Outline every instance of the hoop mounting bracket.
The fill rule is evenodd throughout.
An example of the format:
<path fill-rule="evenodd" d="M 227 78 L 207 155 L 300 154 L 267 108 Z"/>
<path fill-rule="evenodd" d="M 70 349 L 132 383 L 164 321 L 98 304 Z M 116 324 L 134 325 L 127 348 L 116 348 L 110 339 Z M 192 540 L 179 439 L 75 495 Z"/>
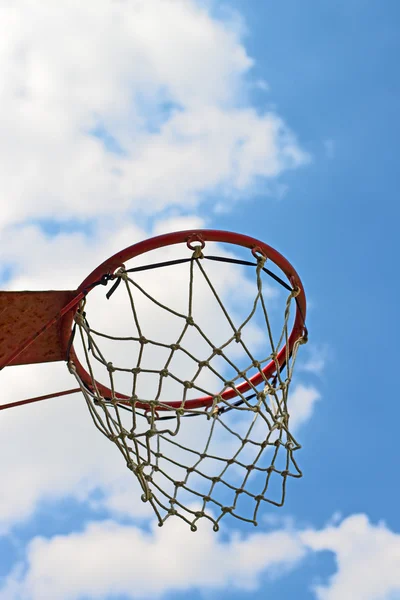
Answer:
<path fill-rule="evenodd" d="M 0 291 L 0 366 L 28 339 L 35 336 L 51 318 L 56 316 L 78 293 L 73 291 Z M 30 364 L 65 360 L 66 345 L 67 340 L 63 340 L 61 319 L 56 324 L 45 331 L 13 360 L 10 365 Z"/>

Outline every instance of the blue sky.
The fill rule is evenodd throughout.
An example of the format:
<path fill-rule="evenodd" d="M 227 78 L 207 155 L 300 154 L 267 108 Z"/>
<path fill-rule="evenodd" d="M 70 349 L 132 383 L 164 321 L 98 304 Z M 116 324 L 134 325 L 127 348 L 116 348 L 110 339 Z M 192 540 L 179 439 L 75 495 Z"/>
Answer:
<path fill-rule="evenodd" d="M 0 177 L 3 181 L 0 263 L 0 279 L 6 289 L 73 289 L 95 265 L 124 246 L 157 233 L 200 226 L 238 231 L 263 240 L 287 256 L 302 277 L 309 303 L 308 324 L 310 342 L 303 350 L 295 383 L 313 391 L 309 414 L 299 428 L 302 479 L 291 483 L 284 508 L 268 508 L 257 530 L 230 522 L 220 534 L 187 534 L 179 525 L 156 529 L 151 514 L 130 500 L 136 494 L 119 460 L 95 433 L 79 395 L 1 414 L 2 455 L 14 454 L 0 468 L 5 491 L 0 502 L 0 600 L 115 598 L 211 599 L 392 600 L 400 599 L 397 425 L 400 409 L 396 400 L 397 350 L 396 334 L 397 294 L 398 159 L 400 74 L 397 65 L 400 6 L 394 1 L 285 2 L 233 0 L 221 2 L 149 0 L 145 9 L 139 0 L 118 4 L 100 0 L 97 13 L 74 2 L 60 14 L 16 0 L 14 8 L 2 7 L 0 66 L 5 81 L 0 122 Z M 4 402 L 73 385 L 63 364 L 3 370 Z M 138 573 L 116 568 L 128 551 L 134 558 Z M 269 113 L 282 125 L 281 138 L 265 120 Z M 101 564 L 101 584 L 92 584 L 95 564 Z M 158 561 L 171 563 L 171 572 L 162 568 L 155 578 Z M 124 550 L 109 558 L 105 546 Z M 247 135 L 253 146 L 239 146 Z M 52 426 L 66 424 L 60 435 Z M 289 160 L 284 150 L 296 150 Z"/>

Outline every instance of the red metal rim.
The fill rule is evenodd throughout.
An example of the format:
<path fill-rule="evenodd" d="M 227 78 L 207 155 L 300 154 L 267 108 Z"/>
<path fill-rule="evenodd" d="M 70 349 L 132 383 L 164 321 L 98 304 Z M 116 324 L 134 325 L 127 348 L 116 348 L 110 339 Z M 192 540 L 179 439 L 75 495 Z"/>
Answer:
<path fill-rule="evenodd" d="M 109 258 L 98 267 L 82 282 L 77 291 L 86 293 L 103 275 L 111 275 L 127 261 L 150 251 L 160 248 L 181 243 L 185 243 L 192 247 L 196 242 L 203 247 L 205 242 L 220 242 L 248 248 L 254 253 L 261 252 L 285 274 L 292 287 L 300 289 L 296 301 L 296 312 L 292 330 L 288 340 L 289 354 L 291 354 L 294 345 L 305 332 L 306 300 L 303 285 L 297 273 L 291 264 L 277 251 L 263 242 L 246 235 L 220 230 L 187 230 L 157 236 L 132 245 Z M 263 368 L 263 375 L 259 373 L 254 375 L 250 380 L 253 386 L 259 385 L 265 378 L 270 379 L 276 372 L 276 363 L 272 360 Z M 80 362 L 72 347 L 71 354 L 78 375 L 89 389 L 93 387 L 91 377 Z M 243 382 L 234 389 L 227 389 L 220 396 L 225 400 L 229 400 L 250 390 L 251 386 L 247 382 Z M 190 409 L 210 406 L 214 400 L 213 396 L 205 396 L 185 401 L 185 408 Z M 63 324 L 64 340 L 70 335 L 73 315 L 69 314 Z M 105 398 L 113 396 L 111 389 L 101 384 L 96 382 L 98 390 Z M 287 354 L 287 349 L 285 345 L 279 352 L 277 359 L 280 366 L 284 364 Z M 181 408 L 181 401 L 171 401 L 164 404 L 172 409 Z M 124 394 L 114 393 L 114 397 L 123 402 L 130 399 Z M 135 407 L 147 409 L 148 404 L 137 402 Z"/>

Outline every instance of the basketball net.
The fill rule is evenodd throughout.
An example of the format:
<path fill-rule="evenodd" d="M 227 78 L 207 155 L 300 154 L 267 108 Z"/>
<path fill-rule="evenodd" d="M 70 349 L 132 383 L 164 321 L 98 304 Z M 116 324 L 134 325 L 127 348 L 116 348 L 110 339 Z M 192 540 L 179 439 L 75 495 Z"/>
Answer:
<path fill-rule="evenodd" d="M 202 246 L 195 246 L 192 256 L 188 260 L 188 309 L 186 313 L 177 311 L 151 295 L 134 277 L 133 269 L 120 268 L 114 275 L 114 283 L 107 297 L 127 294 L 135 335 L 128 337 L 110 335 L 91 328 L 86 298 L 82 300 L 75 316 L 74 345 L 80 338 L 83 357 L 79 358 L 90 376 L 90 383 L 82 380 L 75 367 L 75 351 L 69 354 L 69 370 L 75 376 L 82 391 L 95 426 L 119 449 L 128 467 L 140 483 L 142 501 L 150 503 L 161 525 L 171 516 L 181 517 L 195 532 L 199 519 L 209 519 L 217 532 L 221 519 L 227 514 L 255 525 L 261 503 L 283 506 L 288 479 L 302 476 L 294 455 L 300 447 L 291 432 L 288 393 L 298 349 L 306 340 L 306 328 L 289 350 L 289 320 L 299 289 L 288 286 L 280 336 L 274 340 L 263 284 L 266 257 L 261 254 L 254 254 L 256 261 L 251 269 L 256 291 L 250 311 L 240 324 L 235 323 L 206 270 L 207 258 L 218 259 L 204 256 Z M 209 333 L 203 330 L 193 309 L 197 278 L 202 278 L 215 298 L 229 327 L 229 336 L 221 343 L 215 344 Z M 170 343 L 148 338 L 142 326 L 136 302 L 141 294 L 165 313 L 165 319 L 172 317 L 181 321 L 180 334 Z M 245 331 L 257 313 L 262 315 L 268 346 L 261 359 L 254 356 L 245 340 Z M 133 364 L 119 366 L 106 357 L 102 344 L 104 340 L 133 345 L 136 349 Z M 144 353 L 154 348 L 161 349 L 167 354 L 163 364 L 149 368 L 143 362 Z M 174 371 L 173 364 L 177 355 L 193 362 L 192 377 L 185 379 Z M 155 394 L 145 398 L 139 388 L 142 377 L 153 377 L 157 382 Z M 185 339 L 194 330 L 208 351 L 199 356 Z M 166 380 L 172 380 L 181 393 L 173 402 L 165 400 L 163 393 Z M 129 379 L 130 393 L 121 394 L 116 390 L 116 376 L 122 372 Z M 201 383 L 204 372 L 219 382 L 217 389 L 208 389 Z M 273 376 L 267 378 L 262 369 L 271 361 L 275 363 Z M 241 359 L 237 365 L 230 351 L 232 347 L 241 349 Z M 279 352 L 285 345 L 287 349 L 283 362 L 277 359 Z M 259 384 L 254 385 L 254 373 L 258 376 Z M 226 378 L 227 367 L 231 376 Z"/>

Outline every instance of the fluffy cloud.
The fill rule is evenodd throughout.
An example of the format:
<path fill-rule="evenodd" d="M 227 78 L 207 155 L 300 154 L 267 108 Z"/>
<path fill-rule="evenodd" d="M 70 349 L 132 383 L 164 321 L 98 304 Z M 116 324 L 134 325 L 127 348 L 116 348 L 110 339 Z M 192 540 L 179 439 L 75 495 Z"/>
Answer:
<path fill-rule="evenodd" d="M 383 524 L 373 525 L 365 515 L 359 514 L 331 523 L 320 529 L 296 530 L 292 525 L 266 532 L 259 532 L 246 536 L 231 534 L 225 542 L 211 532 L 211 527 L 202 527 L 194 535 L 181 523 L 170 523 L 161 529 L 154 527 L 145 532 L 135 526 L 122 525 L 109 521 L 91 523 L 81 532 L 47 538 L 38 537 L 29 542 L 24 563 L 18 564 L 6 579 L 0 594 L 1 600 L 41 600 L 53 598 L 73 600 L 81 597 L 100 598 L 123 594 L 130 598 L 159 597 L 166 593 L 189 590 L 193 588 L 255 590 L 259 587 L 262 575 L 287 576 L 308 554 L 329 551 L 335 555 L 336 570 L 325 585 L 318 584 L 312 588 L 316 600 L 392 600 L 400 594 L 400 580 L 398 569 L 400 550 L 400 534 L 393 532 Z"/>
<path fill-rule="evenodd" d="M 302 534 L 303 541 L 315 552 L 328 551 L 334 553 L 337 569 L 326 585 L 315 585 L 314 590 L 318 600 L 341 600 L 345 599 L 360 600 L 393 600 L 400 597 L 400 534 L 392 531 L 383 523 L 376 525 L 370 523 L 366 515 L 361 514 L 351 516 L 338 524 L 329 526 L 318 531 L 310 530 Z"/>
<path fill-rule="evenodd" d="M 320 394 L 316 388 L 312 386 L 307 386 L 303 384 L 298 384 L 290 391 L 289 408 L 291 417 L 290 420 L 291 427 L 296 431 L 312 417 L 316 402 L 320 400 L 321 398 Z"/>
<path fill-rule="evenodd" d="M 325 368 L 326 364 L 329 359 L 330 355 L 330 350 L 328 346 L 324 345 L 315 346 L 311 342 L 307 347 L 306 355 L 301 358 L 298 364 L 298 370 L 313 374 L 318 376 L 322 374 Z"/>
<path fill-rule="evenodd" d="M 122 526 L 113 522 L 90 523 L 83 532 L 48 539 L 38 538 L 30 543 L 27 553 L 27 567 L 23 575 L 18 566 L 0 593 L 0 600 L 46 600 L 52 598 L 73 600 L 83 597 L 104 598 L 123 594 L 130 598 L 158 597 L 167 592 L 187 591 L 194 588 L 254 590 L 258 587 L 261 573 L 270 570 L 282 572 L 294 567 L 306 553 L 306 549 L 299 536 L 293 532 L 281 531 L 254 534 L 245 538 L 233 535 L 224 543 L 208 528 L 202 528 L 194 535 L 184 526 L 175 523 L 173 527 L 155 528 L 146 533 L 133 526 Z"/>
<path fill-rule="evenodd" d="M 309 160 L 281 118 L 271 113 L 258 113 L 246 103 L 246 77 L 252 63 L 241 42 L 240 29 L 230 22 L 216 20 L 202 5 L 190 0 L 131 0 L 127 3 L 104 0 L 85 5 L 76 1 L 42 2 L 39 6 L 30 0 L 17 0 L 0 6 L 0 69 L 3 74 L 0 96 L 2 107 L 0 118 L 0 171 L 3 200 L 0 227 L 32 217 L 84 218 L 136 211 L 153 214 L 171 205 L 186 209 L 197 204 L 203 193 L 217 190 L 243 192 L 259 177 L 272 178 Z"/>

